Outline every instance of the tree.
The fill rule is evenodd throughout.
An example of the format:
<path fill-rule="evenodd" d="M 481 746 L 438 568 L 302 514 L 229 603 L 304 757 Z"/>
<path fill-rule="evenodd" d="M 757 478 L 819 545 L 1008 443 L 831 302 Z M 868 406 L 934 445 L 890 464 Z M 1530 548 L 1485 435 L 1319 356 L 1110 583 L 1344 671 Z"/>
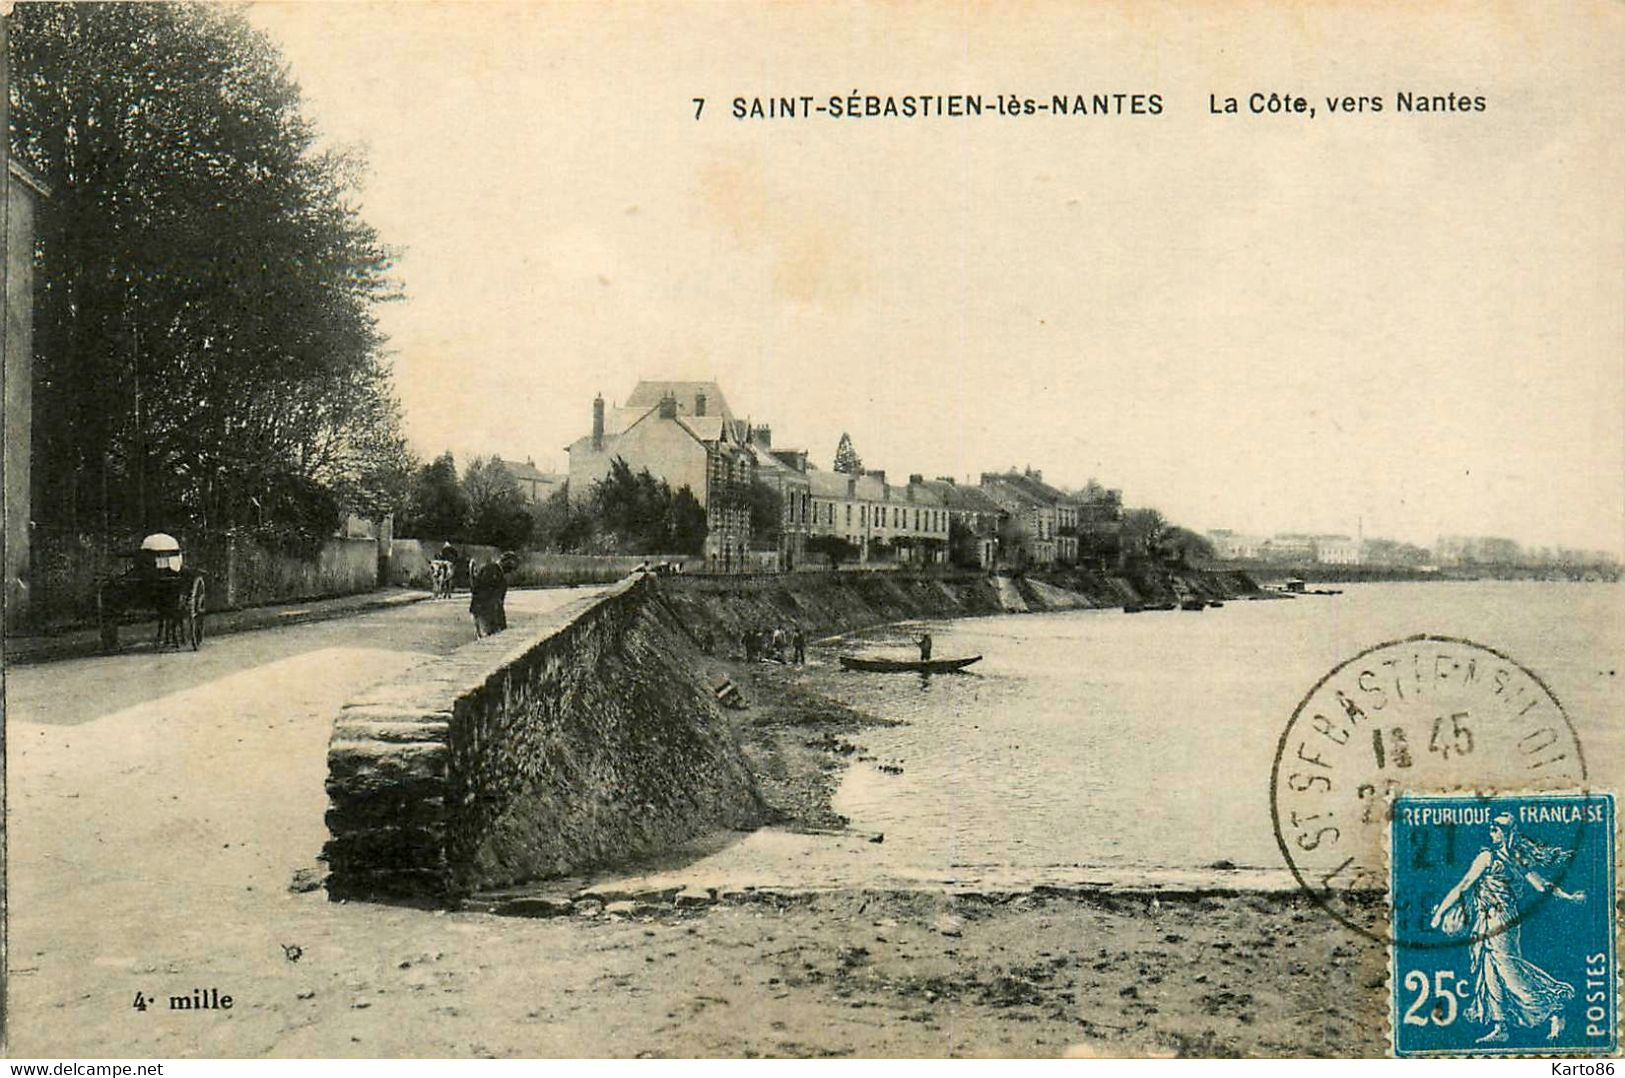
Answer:
<path fill-rule="evenodd" d="M 998 527 L 998 544 L 1001 555 L 1001 561 L 1013 568 L 1018 569 L 1024 568 L 1030 558 L 1028 546 L 1032 535 L 1031 529 L 1022 515 L 1012 513 L 1000 519 Z"/>
<path fill-rule="evenodd" d="M 517 482 L 498 457 L 493 456 L 487 459 L 475 458 L 465 472 L 462 484 L 468 507 L 465 534 L 473 542 L 507 548 L 519 547 L 529 538 L 533 521 Z"/>
<path fill-rule="evenodd" d="M 635 474 L 624 459 L 618 457 L 612 462 L 610 473 L 594 484 L 592 496 L 593 510 L 606 536 L 614 547 L 625 553 L 659 553 L 671 541 L 673 496 L 667 483 L 654 477 L 646 468 Z"/>
<path fill-rule="evenodd" d="M 973 530 L 960 516 L 954 515 L 950 520 L 948 543 L 948 553 L 950 564 L 960 568 L 980 568 L 980 542 Z"/>
<path fill-rule="evenodd" d="M 855 476 L 864 474 L 863 464 L 853 445 L 849 434 L 843 432 L 838 444 L 833 464 L 833 470 Z"/>
<path fill-rule="evenodd" d="M 12 16 L 13 151 L 54 190 L 39 208 L 36 282 L 35 511 L 42 520 L 77 526 L 190 526 L 198 530 L 282 527 L 275 515 L 310 501 L 285 492 L 315 484 L 371 514 L 401 494 L 407 468 L 373 304 L 396 294 L 388 253 L 355 208 L 361 160 L 350 152 L 318 150 L 295 85 L 275 47 L 236 10 L 205 4 L 30 4 Z"/>
<path fill-rule="evenodd" d="M 408 494 L 407 505 L 400 529 L 402 535 L 421 539 L 444 540 L 463 537 L 471 505 L 459 479 L 453 454 L 448 449 L 432 462 L 421 467 L 412 478 Z"/>
<path fill-rule="evenodd" d="M 836 535 L 819 535 L 808 538 L 806 542 L 806 550 L 809 555 L 827 557 L 831 570 L 836 569 L 841 562 L 854 560 L 859 552 L 857 546 L 844 538 Z"/>
<path fill-rule="evenodd" d="M 1125 510 L 1122 520 L 1122 542 L 1126 550 L 1135 555 L 1150 555 L 1158 550 L 1161 538 L 1169 524 L 1158 510 L 1151 508 Z"/>
<path fill-rule="evenodd" d="M 1215 557 L 1215 548 L 1207 538 L 1189 529 L 1177 526 L 1170 526 L 1163 531 L 1158 540 L 1157 548 L 1164 557 L 1186 567 L 1197 561 L 1209 561 Z"/>
<path fill-rule="evenodd" d="M 668 548 L 670 553 L 688 555 L 702 555 L 708 530 L 706 509 L 700 504 L 689 486 L 685 484 L 673 495 L 671 510 L 671 541 Z"/>
<path fill-rule="evenodd" d="M 572 503 L 566 490 L 559 490 L 540 503 L 530 507 L 532 523 L 529 544 L 537 550 L 563 552 L 589 552 L 597 532 L 596 519 L 586 506 Z"/>
<path fill-rule="evenodd" d="M 773 549 L 777 547 L 782 528 L 783 500 L 778 490 L 764 480 L 754 478 L 747 493 L 751 537 L 754 545 L 761 549 Z"/>

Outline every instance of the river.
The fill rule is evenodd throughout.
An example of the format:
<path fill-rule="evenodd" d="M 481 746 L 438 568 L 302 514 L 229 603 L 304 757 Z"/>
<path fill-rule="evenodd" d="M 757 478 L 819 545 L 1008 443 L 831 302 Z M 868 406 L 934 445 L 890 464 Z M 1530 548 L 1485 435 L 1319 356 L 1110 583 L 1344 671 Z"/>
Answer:
<path fill-rule="evenodd" d="M 1622 772 L 1622 591 L 1619 586 L 1545 583 L 1440 583 L 1353 584 L 1342 595 L 1231 603 L 1199 613 L 1090 611 L 929 622 L 937 657 L 982 654 L 974 673 L 932 677 L 843 673 L 832 665 L 835 652 L 907 653 L 916 623 L 858 634 L 820 649 L 814 684 L 835 699 L 903 725 L 865 731 L 861 739 L 872 758 L 850 766 L 834 803 L 858 831 L 885 835 L 863 858 L 870 870 L 886 876 L 1038 882 L 1075 878 L 1080 871 L 1197 870 L 1220 863 L 1278 871 L 1282 863 L 1272 832 L 1268 784 L 1277 740 L 1300 699 L 1331 667 L 1372 645 L 1422 632 L 1468 638 L 1505 653 L 1539 675 L 1564 705 L 1583 746 L 1594 786 L 1617 786 Z"/>

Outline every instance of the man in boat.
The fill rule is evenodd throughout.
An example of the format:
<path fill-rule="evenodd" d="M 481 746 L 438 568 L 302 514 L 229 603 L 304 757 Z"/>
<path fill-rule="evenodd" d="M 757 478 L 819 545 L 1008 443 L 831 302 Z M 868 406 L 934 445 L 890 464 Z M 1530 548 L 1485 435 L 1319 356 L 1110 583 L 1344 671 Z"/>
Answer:
<path fill-rule="evenodd" d="M 922 662 L 927 662 L 931 660 L 932 646 L 932 638 L 929 632 L 924 632 L 918 642 L 920 653 L 920 658 Z"/>

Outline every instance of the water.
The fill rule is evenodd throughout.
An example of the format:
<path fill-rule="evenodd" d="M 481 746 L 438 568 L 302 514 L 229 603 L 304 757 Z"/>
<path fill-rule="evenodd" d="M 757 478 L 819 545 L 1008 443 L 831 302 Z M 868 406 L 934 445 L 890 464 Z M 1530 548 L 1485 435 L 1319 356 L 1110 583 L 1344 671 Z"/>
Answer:
<path fill-rule="evenodd" d="M 1065 876 L 1080 867 L 1188 870 L 1223 862 L 1276 870 L 1282 865 L 1272 832 L 1268 785 L 1277 739 L 1299 701 L 1329 669 L 1371 645 L 1419 633 L 1464 637 L 1502 651 L 1542 677 L 1565 707 L 1584 748 L 1594 786 L 1622 785 L 1621 589 L 1615 585 L 1495 583 L 1357 584 L 1340 596 L 1269 602 L 1233 602 L 1201 613 L 1088 611 L 929 623 L 938 657 L 983 654 L 975 674 L 933 677 L 839 673 L 831 663 L 815 675 L 817 687 L 843 702 L 907 725 L 865 731 L 861 739 L 876 759 L 851 765 L 834 804 L 859 829 L 886 835 L 864 855 L 873 871 L 900 876 L 973 877 L 993 872 L 1034 881 Z M 852 637 L 833 650 L 908 654 L 908 626 Z"/>

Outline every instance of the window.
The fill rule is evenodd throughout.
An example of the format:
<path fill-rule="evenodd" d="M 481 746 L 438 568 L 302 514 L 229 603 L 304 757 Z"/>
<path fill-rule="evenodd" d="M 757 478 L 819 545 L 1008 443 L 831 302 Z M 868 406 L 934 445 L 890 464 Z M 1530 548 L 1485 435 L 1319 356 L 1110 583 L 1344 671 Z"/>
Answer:
<path fill-rule="evenodd" d="M 845 507 L 845 522 L 847 526 L 850 526 L 852 522 L 852 505 L 848 502 Z"/>

